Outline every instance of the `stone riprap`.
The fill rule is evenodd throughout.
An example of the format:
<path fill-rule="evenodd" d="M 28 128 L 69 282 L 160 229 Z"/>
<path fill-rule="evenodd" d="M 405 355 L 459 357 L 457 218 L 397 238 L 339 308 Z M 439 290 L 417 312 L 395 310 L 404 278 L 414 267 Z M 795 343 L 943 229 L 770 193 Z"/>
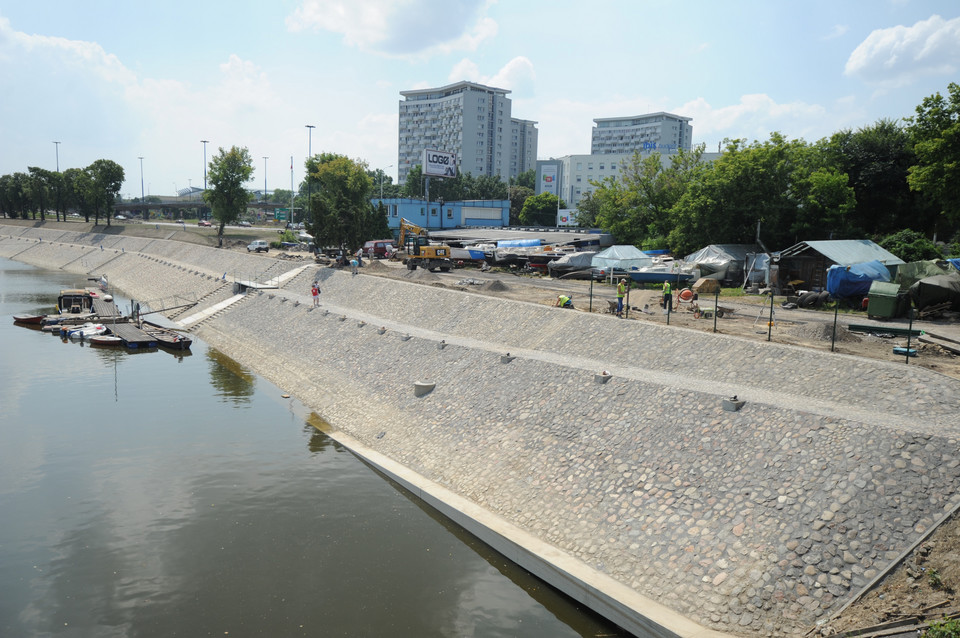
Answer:
<path fill-rule="evenodd" d="M 960 503 L 956 403 L 960 382 L 915 366 L 887 363 L 469 294 L 437 287 L 310 266 L 275 290 L 256 291 L 199 324 L 197 334 L 299 398 L 338 430 L 552 545 L 591 568 L 709 628 L 737 635 L 800 635 L 847 602 Z M 0 256 L 93 276 L 106 273 L 112 284 L 141 299 L 163 298 L 192 289 L 204 307 L 227 297 L 223 271 L 255 272 L 273 276 L 300 266 L 272 258 L 162 241 L 110 236 L 111 246 L 79 234 L 1 226 Z M 734 394 L 747 402 L 739 412 L 723 411 L 722 400 Z M 321 280 L 321 308 L 311 309 L 309 284 Z M 413 385 L 418 381 L 437 384 L 433 391 L 416 398 Z M 606 384 L 594 378 L 604 370 L 612 375 Z"/>

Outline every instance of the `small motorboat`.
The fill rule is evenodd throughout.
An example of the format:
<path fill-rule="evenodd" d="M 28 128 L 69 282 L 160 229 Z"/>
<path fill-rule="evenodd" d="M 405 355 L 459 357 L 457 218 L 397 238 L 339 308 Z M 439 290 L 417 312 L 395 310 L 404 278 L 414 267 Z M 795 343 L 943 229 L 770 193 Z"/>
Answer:
<path fill-rule="evenodd" d="M 107 328 L 102 324 L 87 323 L 79 326 L 66 326 L 61 330 L 61 334 L 71 339 L 88 339 L 95 335 L 101 335 L 107 332 Z"/>
<path fill-rule="evenodd" d="M 42 324 L 46 316 L 45 315 L 19 314 L 13 316 L 14 323 L 19 324 L 37 325 Z"/>
<path fill-rule="evenodd" d="M 173 350 L 189 350 L 192 344 L 192 340 L 189 336 L 185 334 L 148 321 L 142 321 L 140 325 L 140 329 L 155 339 L 158 346 Z"/>
<path fill-rule="evenodd" d="M 89 342 L 91 345 L 102 346 L 118 346 L 123 345 L 123 341 L 121 338 L 114 335 L 106 334 L 99 334 L 89 337 Z"/>

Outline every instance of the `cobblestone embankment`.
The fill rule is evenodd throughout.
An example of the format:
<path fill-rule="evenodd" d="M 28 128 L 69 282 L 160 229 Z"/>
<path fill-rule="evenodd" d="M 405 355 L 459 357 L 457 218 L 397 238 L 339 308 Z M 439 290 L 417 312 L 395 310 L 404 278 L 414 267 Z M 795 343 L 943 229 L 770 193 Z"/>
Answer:
<path fill-rule="evenodd" d="M 544 307 L 363 275 L 355 276 L 310 265 L 278 290 L 255 292 L 199 325 L 198 335 L 289 391 L 337 428 L 374 450 L 533 535 L 621 585 L 709 628 L 738 635 L 799 635 L 849 600 L 958 503 L 958 381 L 924 369 Z M 278 260 L 163 241 L 111 237 L 109 246 L 88 235 L 4 228 L 0 232 L 0 256 L 95 276 L 106 272 L 112 284 L 142 299 L 164 298 L 192 290 L 203 304 L 224 298 L 223 272 L 281 273 L 296 266 Z M 321 278 L 321 309 L 311 309 L 309 282 Z M 747 402 L 739 412 L 723 411 L 721 401 L 734 394 Z M 414 397 L 413 381 L 436 382 L 436 389 L 422 397 Z M 613 375 L 606 384 L 595 381 L 601 370 Z M 673 629 L 680 635 L 696 635 L 697 630 Z"/>

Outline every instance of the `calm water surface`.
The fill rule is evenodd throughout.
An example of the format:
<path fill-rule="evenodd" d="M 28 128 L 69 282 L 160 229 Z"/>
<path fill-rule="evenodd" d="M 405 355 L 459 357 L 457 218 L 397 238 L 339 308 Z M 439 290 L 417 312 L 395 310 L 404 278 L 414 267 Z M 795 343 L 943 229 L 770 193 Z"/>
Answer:
<path fill-rule="evenodd" d="M 83 278 L 0 259 L 0 538 L 0 636 L 166 637 L 171 636 L 618 636 L 619 631 L 504 560 L 450 522 L 429 511 L 313 427 L 303 406 L 279 396 L 284 392 L 197 340 L 190 355 L 178 357 L 161 350 L 137 353 L 65 342 L 48 334 L 12 324 L 11 314 L 50 311 L 59 289 L 87 285 Z M 129 304 L 116 294 L 124 311 Z"/>

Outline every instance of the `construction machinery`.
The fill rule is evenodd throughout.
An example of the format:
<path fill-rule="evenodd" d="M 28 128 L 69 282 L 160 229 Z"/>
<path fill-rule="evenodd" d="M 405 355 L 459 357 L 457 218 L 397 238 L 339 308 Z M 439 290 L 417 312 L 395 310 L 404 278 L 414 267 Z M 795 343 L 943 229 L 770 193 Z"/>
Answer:
<path fill-rule="evenodd" d="M 404 218 L 401 218 L 398 243 L 401 252 L 399 256 L 410 271 L 415 270 L 418 266 L 431 271 L 438 269 L 442 272 L 448 272 L 453 266 L 450 247 L 442 244 L 430 244 L 426 230 Z"/>

